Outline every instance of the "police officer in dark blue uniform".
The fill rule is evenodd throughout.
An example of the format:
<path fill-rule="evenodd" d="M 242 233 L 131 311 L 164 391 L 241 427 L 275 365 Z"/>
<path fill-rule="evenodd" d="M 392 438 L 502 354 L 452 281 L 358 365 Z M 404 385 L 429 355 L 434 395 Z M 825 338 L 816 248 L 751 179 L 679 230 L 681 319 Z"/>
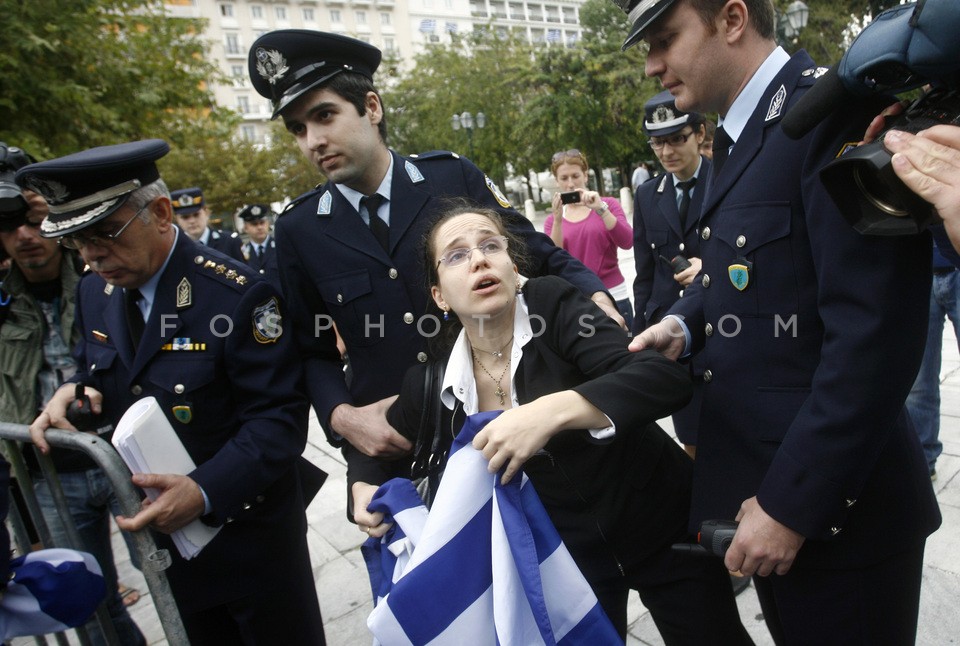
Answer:
<path fill-rule="evenodd" d="M 132 518 L 117 518 L 121 529 L 135 531 L 148 526 L 161 532 L 159 544 L 169 549 L 174 564 L 166 571 L 192 644 L 323 644 L 323 630 L 306 543 L 306 524 L 296 463 L 306 443 L 308 403 L 301 393 L 301 369 L 294 341 L 285 328 L 285 307 L 275 289 L 250 268 L 190 239 L 174 225 L 170 197 L 154 163 L 170 149 L 164 141 L 149 140 L 92 149 L 20 169 L 16 181 L 46 197 L 51 212 L 41 225 L 41 234 L 79 251 L 92 270 L 78 286 L 76 321 L 83 334 L 77 348 L 78 372 L 73 381 L 84 383 L 94 409 L 115 424 L 130 405 L 143 397 L 154 396 L 197 467 L 189 474 L 133 475 L 134 485 L 158 490 L 161 495 Z M 74 384 L 63 386 L 30 427 L 35 443 L 45 452 L 50 449 L 42 436 L 47 427 L 71 428 L 64 415 L 74 396 Z M 221 529 L 194 559 L 184 560 L 166 535 L 197 519 Z"/>
<path fill-rule="evenodd" d="M 634 334 L 659 321 L 679 298 L 700 270 L 698 221 L 707 179 L 710 171 L 710 161 L 698 152 L 705 135 L 704 116 L 698 113 L 677 110 L 671 93 L 664 91 L 645 103 L 643 128 L 658 159 L 667 172 L 642 184 L 636 192 L 633 223 L 636 276 L 634 282 L 635 307 Z M 696 359 L 690 363 L 695 385 L 694 396 L 690 403 L 672 416 L 675 432 L 689 454 L 694 455 L 702 389 L 702 369 Z"/>
<path fill-rule="evenodd" d="M 274 216 L 272 209 L 263 203 L 243 206 L 237 214 L 243 222 L 243 231 L 250 238 L 241 248 L 244 259 L 253 269 L 265 277 L 279 290 L 280 284 L 275 240 L 271 232 L 271 226 Z"/>
<path fill-rule="evenodd" d="M 226 255 L 237 260 L 244 260 L 241 250 L 241 239 L 236 232 L 229 232 L 209 226 L 210 211 L 207 206 L 201 189 L 196 187 L 176 190 L 171 192 L 171 198 L 177 222 L 182 230 L 193 240 L 213 248 Z"/>
<path fill-rule="evenodd" d="M 780 125 L 784 115 L 823 73 L 803 50 L 791 56 L 776 44 L 774 11 L 770 0 L 622 0 L 635 25 L 624 47 L 643 39 L 649 44 L 645 70 L 673 93 L 678 109 L 719 113 L 711 172 L 700 217 L 702 271 L 662 321 L 639 334 L 632 348 L 655 347 L 672 357 L 703 350 L 704 390 L 691 511 L 693 529 L 706 519 L 733 518 L 740 524 L 724 559 L 729 570 L 752 575 L 768 627 L 777 644 L 909 644 L 915 642 L 925 540 L 942 522 L 922 451 L 903 406 L 922 359 L 930 286 L 930 236 L 861 236 L 849 224 L 820 181 L 819 169 L 861 139 L 864 129 L 883 106 L 858 104 L 832 114 L 799 141 L 787 138 Z"/>
<path fill-rule="evenodd" d="M 533 250 L 537 273 L 556 273 L 572 281 L 617 316 L 613 303 L 597 277 L 535 230 L 528 220 L 512 209 L 496 185 L 469 161 L 444 150 L 405 158 L 387 148 L 384 108 L 372 80 L 382 53 L 367 43 L 340 35 L 304 30 L 281 30 L 262 35 L 250 48 L 249 72 L 257 92 L 273 101 L 275 118 L 279 115 L 305 155 L 329 181 L 296 201 L 277 219 L 276 234 L 281 278 L 295 324 L 295 332 L 305 364 L 310 398 L 330 441 L 338 446 L 344 442 L 369 455 L 399 456 L 411 450 L 411 445 L 386 422 L 385 412 L 410 365 L 426 361 L 427 339 L 437 329 L 430 316 L 441 314 L 429 300 L 418 256 L 422 234 L 445 197 L 464 197 L 499 210 Z M 352 372 L 348 388 L 336 342 L 336 330 L 343 336 Z"/>

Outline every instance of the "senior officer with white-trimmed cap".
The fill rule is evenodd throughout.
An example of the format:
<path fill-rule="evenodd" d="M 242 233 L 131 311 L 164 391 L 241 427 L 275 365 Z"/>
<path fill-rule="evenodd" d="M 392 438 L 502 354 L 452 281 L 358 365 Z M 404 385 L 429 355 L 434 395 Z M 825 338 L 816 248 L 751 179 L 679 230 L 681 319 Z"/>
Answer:
<path fill-rule="evenodd" d="M 93 149 L 25 167 L 17 173 L 17 182 L 45 196 L 51 208 L 40 232 L 78 250 L 93 271 L 78 286 L 76 321 L 82 331 L 75 381 L 84 383 L 94 409 L 115 424 L 130 405 L 144 396 L 155 397 L 197 467 L 188 475 L 133 475 L 135 486 L 158 489 L 161 495 L 132 518 L 117 518 L 120 528 L 132 531 L 148 526 L 162 533 L 157 541 L 172 554 L 173 565 L 166 571 L 192 644 L 323 644 L 323 630 L 306 543 L 306 520 L 295 464 L 305 445 L 308 405 L 301 393 L 301 367 L 291 335 L 284 332 L 284 306 L 275 289 L 252 270 L 194 242 L 174 225 L 170 197 L 154 163 L 170 149 L 162 140 L 149 140 Z M 198 518 L 221 530 L 193 560 L 183 560 L 166 535 Z M 70 428 L 64 413 L 75 397 L 72 383 L 61 388 L 31 426 L 31 436 L 43 452 L 50 451 L 43 434 L 48 427 Z"/>
<path fill-rule="evenodd" d="M 210 247 L 236 260 L 245 260 L 241 250 L 241 239 L 237 232 L 229 232 L 209 226 L 210 210 L 206 203 L 202 190 L 198 186 L 171 191 L 170 197 L 178 225 L 193 240 Z"/>
<path fill-rule="evenodd" d="M 419 325 L 425 315 L 442 316 L 428 297 L 418 255 L 422 234 L 447 197 L 465 197 L 501 212 L 513 231 L 523 236 L 534 257 L 536 273 L 553 273 L 565 278 L 620 317 L 599 279 L 516 212 L 492 181 L 471 162 L 446 150 L 404 157 L 387 148 L 385 112 L 372 78 L 380 63 L 381 51 L 367 43 L 341 35 L 305 30 L 279 30 L 262 35 L 250 48 L 249 71 L 255 89 L 274 103 L 274 117 L 280 117 L 306 157 L 327 177 L 328 182 L 298 199 L 277 219 L 276 236 L 281 278 L 295 324 L 295 332 L 305 363 L 310 397 L 330 442 L 368 455 L 397 457 L 411 450 L 411 445 L 387 423 L 385 412 L 410 366 L 427 360 L 427 324 Z M 337 329 L 342 336 L 349 354 L 352 377 L 348 387 L 336 341 Z M 365 514 L 366 504 L 352 511 Z"/>
<path fill-rule="evenodd" d="M 251 204 L 241 208 L 237 215 L 243 222 L 243 231 L 250 238 L 242 247 L 242 251 L 245 261 L 256 271 L 267 278 L 279 291 L 280 283 L 275 240 L 271 232 L 271 227 L 275 214 L 267 204 Z"/>

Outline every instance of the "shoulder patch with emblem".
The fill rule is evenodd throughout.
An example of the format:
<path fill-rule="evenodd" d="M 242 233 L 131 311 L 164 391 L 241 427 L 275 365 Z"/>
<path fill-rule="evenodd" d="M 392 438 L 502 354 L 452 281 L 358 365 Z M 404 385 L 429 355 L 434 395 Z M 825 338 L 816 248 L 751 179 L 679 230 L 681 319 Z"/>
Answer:
<path fill-rule="evenodd" d="M 497 185 L 486 175 L 484 177 L 487 187 L 501 206 L 505 208 L 511 208 L 511 205 L 509 201 L 501 191 Z"/>
<path fill-rule="evenodd" d="M 317 215 L 329 215 L 332 211 L 332 194 L 328 189 L 320 198 L 318 202 Z"/>
<path fill-rule="evenodd" d="M 264 303 L 254 308 L 252 315 L 253 332 L 255 340 L 259 343 L 264 344 L 275 343 L 282 335 L 282 320 L 279 308 L 279 304 L 276 297 L 272 297 Z"/>
<path fill-rule="evenodd" d="M 766 116 L 765 121 L 769 121 L 780 116 L 786 100 L 786 90 L 784 85 L 781 85 L 777 91 L 771 99 Z"/>
<path fill-rule="evenodd" d="M 425 181 L 425 178 L 419 169 L 409 160 L 405 160 L 404 168 L 410 180 L 415 184 Z"/>

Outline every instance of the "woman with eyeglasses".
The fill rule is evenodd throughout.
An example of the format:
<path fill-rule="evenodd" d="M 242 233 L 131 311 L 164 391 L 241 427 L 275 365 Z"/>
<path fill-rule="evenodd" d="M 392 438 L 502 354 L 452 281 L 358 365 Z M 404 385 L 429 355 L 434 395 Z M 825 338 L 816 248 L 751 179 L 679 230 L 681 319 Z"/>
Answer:
<path fill-rule="evenodd" d="M 635 243 L 634 250 L 636 273 L 634 288 L 635 319 L 632 332 L 637 335 L 647 327 L 660 321 L 699 272 L 701 266 L 697 223 L 711 163 L 699 150 L 706 136 L 704 116 L 696 112 L 687 113 L 678 109 L 671 94 L 665 90 L 646 102 L 643 128 L 649 139 L 650 145 L 666 172 L 640 186 L 635 196 L 633 226 Z M 690 404 L 672 415 L 675 432 L 689 454 L 695 456 L 703 382 L 703 368 L 697 356 L 689 363 L 694 385 L 694 396 Z"/>
<path fill-rule="evenodd" d="M 502 410 L 472 441 L 504 483 L 518 476 L 521 466 L 533 484 L 562 539 L 621 636 L 626 634 L 628 592 L 636 589 L 668 644 L 749 644 L 721 560 L 672 551 L 671 544 L 690 541 L 687 528 L 693 462 L 654 421 L 682 405 L 689 398 L 689 379 L 684 368 L 653 351 L 628 352 L 620 328 L 567 282 L 553 276 L 523 280 L 524 252 L 521 242 L 506 230 L 497 212 L 466 203 L 443 212 L 425 236 L 424 269 L 432 298 L 447 319 L 436 338 L 435 360 L 445 367 L 441 386 L 428 401 L 429 364 L 417 364 L 406 373 L 399 399 L 387 413 L 391 425 L 413 441 L 418 436 L 425 406 L 432 410 L 438 397 L 445 452 L 468 414 Z M 348 449 L 348 478 L 354 498 L 354 517 L 361 530 L 380 537 L 388 530 L 382 515 L 365 510 L 377 487 L 410 463 L 378 461 Z"/>
<path fill-rule="evenodd" d="M 577 149 L 557 152 L 551 160 L 551 170 L 558 184 L 558 190 L 552 198 L 552 214 L 545 220 L 544 231 L 558 247 L 564 248 L 598 276 L 613 297 L 628 329 L 633 328 L 633 308 L 629 298 L 630 290 L 618 265 L 618 248 L 630 249 L 633 243 L 633 232 L 618 201 L 613 198 L 601 197 L 599 193 L 588 189 L 589 167 L 585 155 Z"/>

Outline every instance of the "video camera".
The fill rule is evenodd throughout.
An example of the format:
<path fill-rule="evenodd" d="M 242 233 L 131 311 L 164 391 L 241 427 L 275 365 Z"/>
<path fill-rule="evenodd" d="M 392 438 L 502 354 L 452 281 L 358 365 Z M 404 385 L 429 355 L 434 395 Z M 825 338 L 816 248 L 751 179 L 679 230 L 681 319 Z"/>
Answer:
<path fill-rule="evenodd" d="M 837 65 L 822 76 L 785 116 L 782 123 L 784 133 L 795 139 L 802 137 L 827 116 L 852 98 L 901 93 L 929 84 L 932 89 L 891 122 L 875 141 L 851 150 L 821 169 L 821 177 L 832 198 L 858 232 L 873 235 L 905 235 L 920 232 L 936 218 L 931 205 L 908 189 L 895 174 L 890 163 L 892 155 L 883 145 L 884 136 L 891 128 L 914 133 L 938 124 L 960 125 L 960 16 L 956 0 L 917 0 L 882 12 L 859 35 Z"/>
<path fill-rule="evenodd" d="M 16 171 L 25 166 L 36 161 L 22 149 L 0 142 L 0 230 L 5 232 L 12 231 L 24 224 L 29 207 L 23 196 L 20 188 L 14 181 Z"/>

